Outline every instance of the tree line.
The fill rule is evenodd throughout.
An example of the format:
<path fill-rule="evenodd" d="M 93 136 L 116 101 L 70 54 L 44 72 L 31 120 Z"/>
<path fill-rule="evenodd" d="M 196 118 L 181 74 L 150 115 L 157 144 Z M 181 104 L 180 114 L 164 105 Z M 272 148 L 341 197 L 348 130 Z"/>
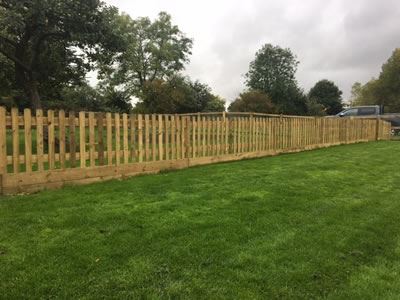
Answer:
<path fill-rule="evenodd" d="M 68 110 L 85 110 L 154 113 L 181 113 L 225 110 L 225 100 L 214 94 L 208 85 L 181 74 L 189 60 L 194 41 L 185 35 L 173 22 L 169 14 L 161 12 L 155 20 L 144 17 L 134 19 L 100 0 L 0 0 L 0 105 L 39 108 L 62 108 Z M 308 115 L 334 114 L 342 110 L 342 93 L 332 80 L 320 80 L 307 94 L 300 88 L 295 76 L 299 62 L 290 50 L 266 43 L 256 54 L 245 76 L 246 89 L 228 107 L 228 111 L 246 111 Z M 97 85 L 93 87 L 88 82 L 88 74 L 97 77 Z M 132 106 L 132 99 L 136 100 Z"/>
<path fill-rule="evenodd" d="M 318 115 L 335 114 L 339 112 L 343 109 L 342 100 L 342 93 L 336 85 L 331 81 L 324 79 L 319 81 L 310 90 L 307 94 L 299 86 L 295 76 L 299 62 L 290 49 L 272 45 L 267 43 L 256 53 L 255 58 L 250 64 L 249 69 L 245 76 L 247 90 L 240 94 L 238 98 L 230 104 L 228 110 L 233 112 L 238 111 L 291 114 L 296 115 Z"/>
<path fill-rule="evenodd" d="M 359 82 L 353 83 L 351 94 L 351 103 L 353 106 L 360 105 L 383 105 L 385 108 L 385 112 L 400 112 L 400 48 L 396 48 L 393 52 L 390 58 L 382 66 L 380 74 L 378 78 L 373 78 L 363 85 Z"/>

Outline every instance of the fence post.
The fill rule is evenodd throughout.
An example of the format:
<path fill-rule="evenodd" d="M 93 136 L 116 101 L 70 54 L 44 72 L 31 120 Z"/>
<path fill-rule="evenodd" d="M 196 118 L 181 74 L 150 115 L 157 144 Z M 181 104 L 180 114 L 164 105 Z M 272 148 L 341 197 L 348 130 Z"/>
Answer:
<path fill-rule="evenodd" d="M 0 196 L 3 192 L 3 177 L 5 173 L 6 175 L 7 169 L 7 159 L 6 138 L 6 110 L 4 107 L 0 107 Z"/>
<path fill-rule="evenodd" d="M 278 145 L 278 149 L 283 149 L 283 133 L 284 135 L 283 128 L 283 115 L 281 112 L 279 119 L 279 127 L 278 142 L 279 140 Z M 304 126 L 303 128 L 305 128 Z"/>
<path fill-rule="evenodd" d="M 4 107 L 0 107 L 0 174 L 6 173 L 7 162 L 6 143 L 6 111 Z"/>
<path fill-rule="evenodd" d="M 24 122 L 24 138 L 25 144 L 24 142 L 25 150 L 25 162 L 26 172 L 32 172 L 32 140 L 31 119 L 31 111 L 29 108 L 25 108 L 27 109 L 24 109 L 24 116 L 23 114 Z"/>
<path fill-rule="evenodd" d="M 84 111 L 80 111 L 79 114 L 79 133 L 80 157 L 80 166 L 81 168 L 85 168 L 86 166 L 86 134 L 85 117 L 85 113 Z"/>
<path fill-rule="evenodd" d="M 185 118 L 184 116 L 184 132 L 185 136 L 184 139 L 185 154 L 187 159 L 191 158 L 190 157 L 190 117 L 186 116 Z"/>
<path fill-rule="evenodd" d="M 250 114 L 249 130 L 248 135 L 249 135 L 248 140 L 249 138 L 249 143 L 248 152 L 252 152 L 254 151 L 253 146 L 254 148 L 254 133 L 253 135 L 254 128 L 254 124 L 253 113 Z"/>
<path fill-rule="evenodd" d="M 376 119 L 376 136 L 375 140 L 378 141 L 379 141 L 380 137 L 379 139 L 380 124 L 380 119 L 378 116 Z"/>
<path fill-rule="evenodd" d="M 228 142 L 229 132 L 229 128 L 227 122 L 226 113 L 224 110 L 223 115 L 223 122 L 224 140 L 223 144 L 225 145 L 225 154 L 228 154 L 229 148 Z"/>

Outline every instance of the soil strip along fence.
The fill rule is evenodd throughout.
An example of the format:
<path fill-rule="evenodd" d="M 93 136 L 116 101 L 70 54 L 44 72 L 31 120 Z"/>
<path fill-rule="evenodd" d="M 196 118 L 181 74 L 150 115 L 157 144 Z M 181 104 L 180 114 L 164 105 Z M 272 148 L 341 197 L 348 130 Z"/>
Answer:
<path fill-rule="evenodd" d="M 37 191 L 48 188 L 57 188 L 67 184 L 81 184 L 171 169 L 179 169 L 197 165 L 259 157 L 331 146 L 334 145 L 390 139 L 390 123 L 377 119 L 349 119 L 304 117 L 247 113 L 213 113 L 174 115 L 153 115 L 82 112 L 46 111 L 37 110 L 34 115 L 28 108 L 21 113 L 15 108 L 8 112 L 4 107 L 0 107 L 0 194 L 6 194 Z"/>

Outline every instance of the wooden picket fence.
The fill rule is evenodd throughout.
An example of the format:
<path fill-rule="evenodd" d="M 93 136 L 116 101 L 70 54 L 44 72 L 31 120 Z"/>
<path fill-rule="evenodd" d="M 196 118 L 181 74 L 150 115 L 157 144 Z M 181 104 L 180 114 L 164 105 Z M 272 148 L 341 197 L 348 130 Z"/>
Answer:
<path fill-rule="evenodd" d="M 177 169 L 202 164 L 273 155 L 284 152 L 294 152 L 341 144 L 390 139 L 390 123 L 377 119 L 349 119 L 304 117 L 247 113 L 214 113 L 174 115 L 133 115 L 113 113 L 75 112 L 66 113 L 61 110 L 57 112 L 50 110 L 45 114 L 38 109 L 33 116 L 30 109 L 25 109 L 21 115 L 15 107 L 8 112 L 4 107 L 0 107 L 0 193 L 5 194 L 24 192 L 31 192 L 43 189 L 60 187 L 66 184 L 86 183 L 147 173 L 152 173 L 167 169 Z"/>

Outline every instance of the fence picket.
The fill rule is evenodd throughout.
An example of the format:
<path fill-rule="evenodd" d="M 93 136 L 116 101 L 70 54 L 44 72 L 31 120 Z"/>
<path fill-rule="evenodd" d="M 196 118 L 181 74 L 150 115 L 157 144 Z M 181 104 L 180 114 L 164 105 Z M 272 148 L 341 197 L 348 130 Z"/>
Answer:
<path fill-rule="evenodd" d="M 13 172 L 15 173 L 19 173 L 20 166 L 19 157 L 20 159 L 19 150 L 19 123 L 18 108 L 13 107 L 11 111 L 12 129 L 12 133 L 13 163 Z"/>
<path fill-rule="evenodd" d="M 31 111 L 29 108 L 25 108 L 27 109 L 24 109 L 24 136 L 25 156 L 25 171 L 29 173 L 30 172 L 32 172 L 32 143 L 31 122 Z"/>
<path fill-rule="evenodd" d="M 108 166 L 113 165 L 113 153 L 112 134 L 112 117 L 111 113 L 106 113 L 106 134 L 107 152 L 107 164 L 110 165 Z"/>
<path fill-rule="evenodd" d="M 206 121 L 205 117 L 200 117 L 201 121 L 201 130 L 202 128 L 201 137 L 201 147 L 202 157 L 206 157 Z"/>
<path fill-rule="evenodd" d="M 137 145 L 136 142 L 136 116 L 133 114 L 132 113 L 129 117 L 130 123 L 130 143 L 131 141 L 130 154 L 131 152 L 130 158 L 132 162 L 135 162 L 136 160 L 137 155 L 136 150 Z"/>
<path fill-rule="evenodd" d="M 79 154 L 80 160 L 80 166 L 81 168 L 85 168 L 86 166 L 86 135 L 85 116 L 85 112 L 79 112 L 79 136 L 80 156 Z"/>
<path fill-rule="evenodd" d="M 200 158 L 201 154 L 201 141 L 202 129 L 202 125 L 200 113 L 198 113 L 197 118 L 197 154 Z"/>
<path fill-rule="evenodd" d="M 225 130 L 224 129 L 225 137 L 225 154 L 229 154 L 229 143 L 230 125 L 229 118 L 227 118 L 225 112 L 224 112 L 223 116 L 224 120 L 224 124 Z"/>
<path fill-rule="evenodd" d="M 121 162 L 121 141 L 120 122 L 120 115 L 119 113 L 115 113 L 114 115 L 115 129 L 115 159 L 116 157 L 115 164 L 117 166 L 119 166 Z"/>
<path fill-rule="evenodd" d="M 171 140 L 171 159 L 177 159 L 176 150 L 176 123 L 175 116 L 171 116 L 170 124 L 171 132 L 171 136 L 170 134 Z"/>
<path fill-rule="evenodd" d="M 150 159 L 150 123 L 149 116 L 147 113 L 144 117 L 145 121 L 145 157 L 145 161 L 149 161 Z"/>
<path fill-rule="evenodd" d="M 49 169 L 54 169 L 55 167 L 55 126 L 54 111 L 52 110 L 48 110 L 47 114 L 48 122 L 48 155 Z"/>
<path fill-rule="evenodd" d="M 238 117 L 238 142 L 238 153 L 242 153 L 243 151 L 243 132 L 244 128 L 243 119 L 244 121 L 243 117 Z"/>
<path fill-rule="evenodd" d="M 76 167 L 76 150 L 75 123 L 75 113 L 73 112 L 69 112 L 69 155 L 70 153 L 69 161 L 71 169 Z M 43 138 L 42 141 L 43 143 Z M 40 164 L 39 167 L 40 169 Z"/>
<path fill-rule="evenodd" d="M 38 171 L 43 171 L 44 169 L 44 160 L 43 156 L 44 152 L 43 131 L 43 112 L 41 109 L 37 109 L 36 112 L 36 144 L 37 148 L 36 152 L 37 158 Z"/>
<path fill-rule="evenodd" d="M 126 165 L 129 161 L 129 154 L 128 135 L 128 117 L 126 113 L 123 113 L 122 117 L 123 129 L 123 156 L 124 162 Z"/>
<path fill-rule="evenodd" d="M 186 127 L 186 117 L 181 117 L 181 158 L 183 158 L 183 159 L 187 157 L 187 147 L 186 132 L 187 128 Z"/>
<path fill-rule="evenodd" d="M 184 117 L 185 131 L 185 148 L 186 156 L 184 157 L 189 158 L 190 156 L 190 151 L 191 153 L 190 144 L 190 134 L 191 130 L 190 125 L 190 117 Z"/>
<path fill-rule="evenodd" d="M 60 167 L 63 169 L 65 169 L 66 159 L 66 146 L 65 142 L 66 142 L 65 122 L 65 114 L 64 110 L 60 110 L 59 113 L 59 151 L 60 163 Z"/>
<path fill-rule="evenodd" d="M 7 137 L 6 118 L 6 110 L 4 107 L 0 107 L 0 176 L 7 173 Z M 0 182 L 0 194 L 2 188 Z"/>
<path fill-rule="evenodd" d="M 165 158 L 166 160 L 170 160 L 170 134 L 171 130 L 170 125 L 170 117 L 167 115 L 166 114 L 164 119 L 165 125 L 164 129 L 165 149 Z"/>
<path fill-rule="evenodd" d="M 105 160 L 104 153 L 104 114 L 102 113 L 97 113 L 96 115 L 97 135 L 97 144 L 98 158 L 98 162 L 100 166 L 104 165 L 104 158 Z"/>
<path fill-rule="evenodd" d="M 211 145 L 210 156 L 214 156 L 215 154 L 215 148 L 216 142 L 215 137 L 216 139 L 215 132 L 215 119 L 213 116 L 210 121 L 211 123 L 210 132 L 211 136 L 211 140 L 210 145 Z"/>
<path fill-rule="evenodd" d="M 232 150 L 233 154 L 237 154 L 238 150 L 237 148 L 238 144 L 237 142 L 238 130 L 238 121 L 237 119 L 233 119 L 232 123 L 233 129 L 233 146 Z"/>
<path fill-rule="evenodd" d="M 176 115 L 175 117 L 176 127 L 176 131 L 175 135 L 176 139 L 176 159 L 181 159 L 183 158 L 181 154 L 182 154 L 181 149 L 182 144 L 180 143 L 182 142 L 181 137 L 181 125 L 180 116 Z"/>
<path fill-rule="evenodd" d="M 95 123 L 94 112 L 89 112 L 88 115 L 89 135 L 89 157 L 90 167 L 94 167 L 96 162 L 95 161 Z"/>
<path fill-rule="evenodd" d="M 157 115 L 153 114 L 151 116 L 151 131 L 152 137 L 151 141 L 152 155 L 152 159 L 153 161 L 157 160 L 157 144 L 156 140 L 157 128 L 156 116 Z"/>
<path fill-rule="evenodd" d="M 139 162 L 143 162 L 143 118 L 141 114 L 139 114 L 138 117 L 138 146 Z"/>
<path fill-rule="evenodd" d="M 158 153 L 159 159 L 160 161 L 164 160 L 164 156 L 163 141 L 163 136 L 164 132 L 163 127 L 163 115 L 159 114 L 161 115 L 158 115 L 158 145 L 159 155 Z"/>
<path fill-rule="evenodd" d="M 220 155 L 221 145 L 221 141 L 220 137 L 221 131 L 221 122 L 219 117 L 217 117 L 215 121 L 216 125 L 216 154 L 217 156 Z"/>

